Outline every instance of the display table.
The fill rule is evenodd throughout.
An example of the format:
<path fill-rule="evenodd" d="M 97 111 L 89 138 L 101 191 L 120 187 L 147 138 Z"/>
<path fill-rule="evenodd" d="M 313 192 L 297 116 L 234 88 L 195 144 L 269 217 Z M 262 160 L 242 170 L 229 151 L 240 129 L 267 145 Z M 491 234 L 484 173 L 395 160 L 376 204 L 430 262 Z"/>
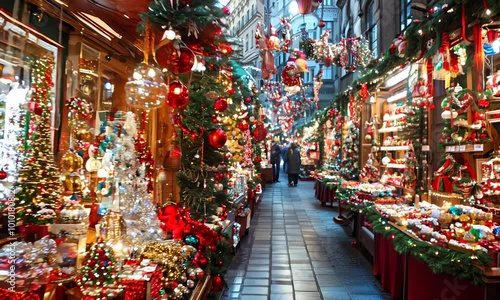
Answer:
<path fill-rule="evenodd" d="M 326 182 L 322 180 L 318 179 L 316 179 L 315 188 L 315 197 L 320 201 L 321 205 L 321 206 L 325 206 L 328 204 L 333 207 L 333 203 L 336 202 L 335 194 L 336 195 L 337 184 L 333 182 Z"/>
<path fill-rule="evenodd" d="M 262 168 L 261 170 L 262 178 L 262 182 L 265 183 L 271 183 L 274 181 L 273 172 L 272 168 Z"/>
<path fill-rule="evenodd" d="M 444 299 L 467 300 L 473 299 L 482 300 L 489 300 L 500 299 L 500 275 L 495 271 L 491 271 L 499 268 L 493 268 L 485 274 L 483 278 L 484 284 L 479 286 L 472 284 L 469 280 L 464 280 L 445 274 L 436 274 L 424 263 L 419 261 L 411 255 L 404 255 L 396 252 L 391 239 L 386 239 L 380 234 L 375 234 L 375 252 L 373 260 L 373 274 L 379 278 L 383 289 L 389 292 L 393 299 L 406 299 L 410 300 L 433 299 Z"/>

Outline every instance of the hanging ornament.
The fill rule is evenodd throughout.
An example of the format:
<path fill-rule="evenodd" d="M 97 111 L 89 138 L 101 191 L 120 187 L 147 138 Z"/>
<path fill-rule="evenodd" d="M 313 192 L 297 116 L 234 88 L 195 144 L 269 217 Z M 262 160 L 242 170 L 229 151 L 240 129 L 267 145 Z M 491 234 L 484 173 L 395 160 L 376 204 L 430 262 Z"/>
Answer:
<path fill-rule="evenodd" d="M 267 130 L 265 127 L 264 123 L 260 122 L 261 123 L 258 123 L 252 133 L 253 138 L 258 142 L 262 141 L 266 138 L 267 134 Z"/>
<path fill-rule="evenodd" d="M 320 21 L 319 19 L 318 26 L 319 28 L 323 28 L 326 27 L 326 23 L 325 21 L 321 19 Z"/>
<path fill-rule="evenodd" d="M 75 138 L 79 141 L 86 143 L 90 143 L 92 140 L 92 134 L 89 129 L 85 127 L 80 127 L 82 128 L 77 129 L 75 133 Z"/>
<path fill-rule="evenodd" d="M 175 109 L 180 109 L 184 108 L 188 105 L 189 101 L 189 92 L 186 86 L 179 81 L 177 80 L 172 82 L 171 82 L 169 86 L 169 90 L 167 98 L 167 105 Z"/>
<path fill-rule="evenodd" d="M 230 54 L 234 51 L 233 50 L 230 44 L 222 43 L 220 43 L 219 46 L 219 51 L 224 55 L 232 55 Z"/>
<path fill-rule="evenodd" d="M 238 143 L 240 146 L 244 146 L 246 143 L 247 142 L 245 138 L 241 138 L 238 140 Z"/>
<path fill-rule="evenodd" d="M 214 103 L 214 109 L 219 112 L 224 112 L 228 107 L 228 103 L 226 99 L 222 97 L 219 97 Z"/>
<path fill-rule="evenodd" d="M 188 73 L 195 70 L 198 65 L 196 57 L 192 50 L 187 47 L 180 47 L 176 46 L 176 42 L 171 42 L 167 40 L 162 40 L 164 41 L 160 42 L 156 49 L 156 59 L 161 67 L 166 69 L 170 72 L 176 75 Z"/>
<path fill-rule="evenodd" d="M 129 105 L 137 108 L 150 109 L 154 109 L 160 107 L 165 100 L 166 95 L 168 91 L 168 87 L 165 83 L 165 79 L 161 70 L 149 62 L 150 50 L 154 44 L 154 42 L 151 36 L 151 31 L 149 21 L 146 25 L 144 47 L 144 60 L 134 71 L 131 79 L 127 82 L 125 86 L 126 100 Z"/>
<path fill-rule="evenodd" d="M 223 129 L 219 129 L 221 128 L 213 130 L 210 134 L 209 133 L 208 139 L 211 146 L 215 148 L 222 148 L 225 144 L 227 140 L 227 136 Z"/>
<path fill-rule="evenodd" d="M 3 180 L 7 178 L 8 177 L 8 173 L 2 168 L 0 171 L 0 180 Z"/>
<path fill-rule="evenodd" d="M 83 163 L 83 159 L 77 154 L 73 151 L 68 151 L 62 156 L 60 164 L 61 168 L 63 172 L 70 172 L 68 173 L 74 172 L 82 168 Z"/>
<path fill-rule="evenodd" d="M 284 66 L 281 76 L 283 84 L 287 86 L 298 86 L 300 83 L 300 78 L 297 67 L 294 65 L 289 65 L 285 67 Z"/>

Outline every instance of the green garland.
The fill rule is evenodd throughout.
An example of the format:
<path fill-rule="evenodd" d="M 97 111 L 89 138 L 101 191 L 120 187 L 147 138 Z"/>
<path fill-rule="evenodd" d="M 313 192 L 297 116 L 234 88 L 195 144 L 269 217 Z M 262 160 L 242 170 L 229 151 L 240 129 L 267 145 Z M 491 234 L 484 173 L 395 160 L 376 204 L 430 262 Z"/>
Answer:
<path fill-rule="evenodd" d="M 491 264 L 491 257 L 482 251 L 477 251 L 474 255 L 463 253 L 414 239 L 393 226 L 389 225 L 388 220 L 382 217 L 373 205 L 360 209 L 361 213 L 365 215 L 373 226 L 374 232 L 381 234 L 386 238 L 393 239 L 394 249 L 401 254 L 410 254 L 418 260 L 427 264 L 432 271 L 437 274 L 444 273 L 462 279 L 466 279 L 478 285 L 483 283 L 482 277 L 483 273 L 477 266 L 486 267 Z"/>

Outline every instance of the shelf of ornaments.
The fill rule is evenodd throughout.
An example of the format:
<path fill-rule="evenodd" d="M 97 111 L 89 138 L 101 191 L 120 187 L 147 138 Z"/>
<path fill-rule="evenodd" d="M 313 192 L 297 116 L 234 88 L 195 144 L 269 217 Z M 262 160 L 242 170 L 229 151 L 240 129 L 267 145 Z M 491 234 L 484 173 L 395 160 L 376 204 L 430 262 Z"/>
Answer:
<path fill-rule="evenodd" d="M 482 250 L 482 247 L 477 243 L 478 239 L 470 237 L 465 239 L 466 230 L 462 227 L 483 226 L 493 229 L 496 228 L 492 219 L 491 214 L 480 209 L 465 205 L 456 205 L 452 206 L 451 203 L 446 203 L 440 206 L 426 202 L 420 202 L 418 206 L 408 205 L 378 205 L 377 210 L 383 215 L 389 217 L 389 224 L 402 232 L 415 239 L 432 245 L 432 242 L 443 241 L 441 245 L 452 250 L 464 253 L 472 254 L 476 251 Z M 490 230 L 484 233 L 482 240 L 497 243 Z M 425 224 L 434 224 L 433 229 Z M 458 236 L 465 236 L 458 240 Z M 454 225 L 458 223 L 462 224 L 459 226 Z M 437 228 L 439 231 L 433 230 Z"/>

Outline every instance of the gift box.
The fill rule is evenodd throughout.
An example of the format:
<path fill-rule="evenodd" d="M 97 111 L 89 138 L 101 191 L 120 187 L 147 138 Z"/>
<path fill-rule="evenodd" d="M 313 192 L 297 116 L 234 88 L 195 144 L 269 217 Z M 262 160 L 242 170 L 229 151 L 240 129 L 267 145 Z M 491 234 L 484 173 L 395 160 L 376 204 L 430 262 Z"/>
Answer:
<path fill-rule="evenodd" d="M 119 282 L 124 288 L 124 300 L 143 300 L 160 299 L 160 291 L 162 287 L 162 276 L 161 272 L 157 266 L 128 265 L 124 267 L 124 271 L 119 278 Z"/>

